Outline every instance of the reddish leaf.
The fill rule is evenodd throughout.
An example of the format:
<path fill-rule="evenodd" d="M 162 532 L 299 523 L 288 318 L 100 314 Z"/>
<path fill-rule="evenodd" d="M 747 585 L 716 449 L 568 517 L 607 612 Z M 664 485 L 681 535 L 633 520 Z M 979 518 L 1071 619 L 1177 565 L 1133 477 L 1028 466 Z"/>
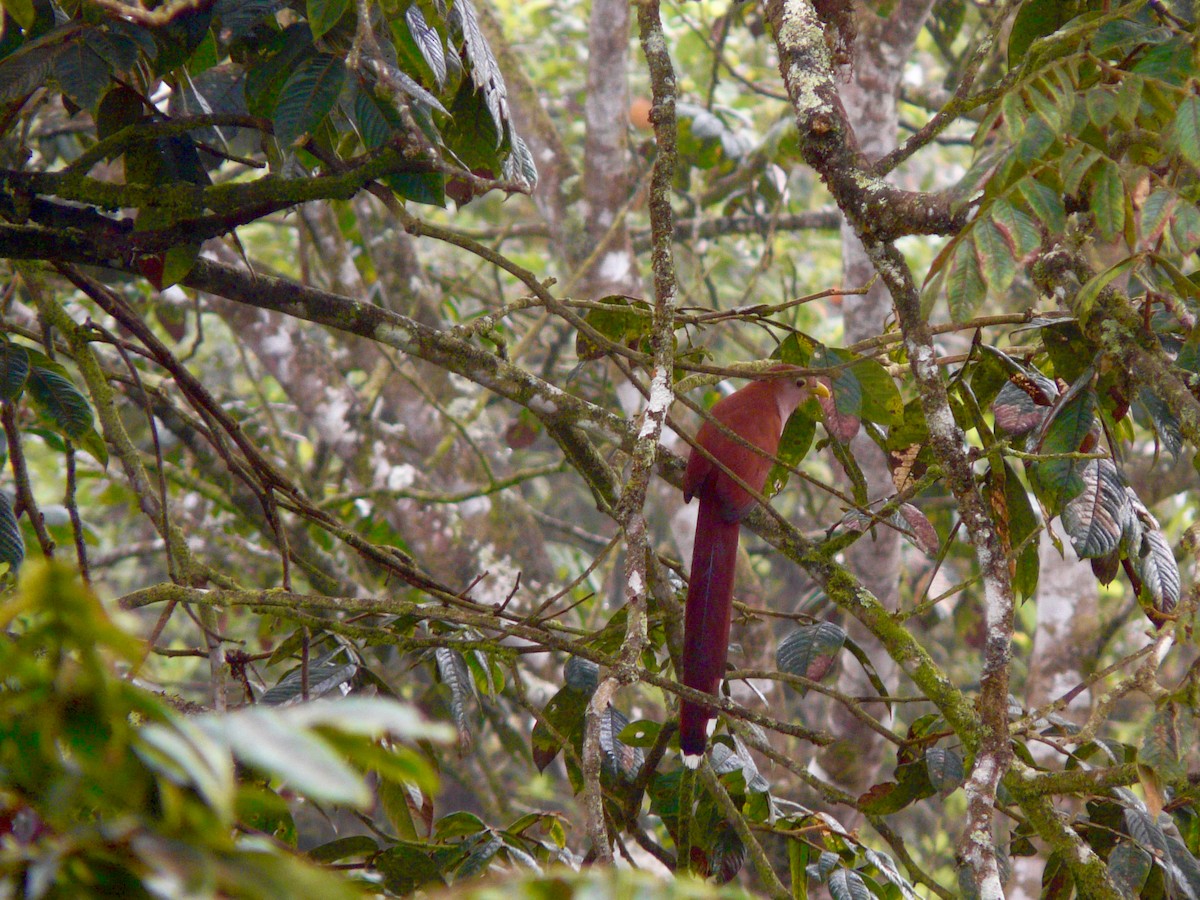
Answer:
<path fill-rule="evenodd" d="M 934 526 L 921 510 L 912 504 L 903 503 L 898 512 L 898 517 L 903 531 L 922 552 L 931 557 L 936 557 L 940 549 L 940 539 Z"/>
<path fill-rule="evenodd" d="M 858 433 L 861 423 L 859 418 L 853 415 L 841 413 L 836 409 L 836 401 L 833 396 L 826 398 L 818 398 L 823 414 L 823 420 L 827 433 L 836 440 L 842 443 L 848 443 Z"/>

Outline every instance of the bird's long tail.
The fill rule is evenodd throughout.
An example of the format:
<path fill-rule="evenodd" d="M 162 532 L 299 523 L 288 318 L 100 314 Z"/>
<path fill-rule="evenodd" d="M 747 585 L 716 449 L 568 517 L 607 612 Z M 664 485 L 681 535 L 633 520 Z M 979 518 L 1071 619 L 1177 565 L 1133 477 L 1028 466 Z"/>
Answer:
<path fill-rule="evenodd" d="M 685 611 L 682 684 L 715 696 L 725 668 L 729 636 L 733 584 L 740 524 L 722 517 L 717 501 L 701 496 Z M 707 724 L 713 713 L 684 700 L 680 712 L 680 744 L 685 765 L 693 768 L 698 765 L 708 739 Z"/>

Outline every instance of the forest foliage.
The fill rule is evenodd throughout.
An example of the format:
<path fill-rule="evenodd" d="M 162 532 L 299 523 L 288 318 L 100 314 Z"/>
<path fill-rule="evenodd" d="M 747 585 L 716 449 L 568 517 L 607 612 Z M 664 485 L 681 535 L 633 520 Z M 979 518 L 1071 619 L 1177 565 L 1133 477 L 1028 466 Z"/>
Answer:
<path fill-rule="evenodd" d="M 6 896 L 400 896 L 439 886 L 486 893 L 489 875 L 531 895 L 668 890 L 655 876 L 583 864 L 619 858 L 627 868 L 692 874 L 778 897 L 986 896 L 1020 858 L 1039 858 L 1044 897 L 1200 897 L 1200 810 L 1196 807 L 1195 496 L 1200 470 L 1200 54 L 1192 2 L 927 2 L 900 105 L 906 140 L 878 161 L 860 153 L 840 100 L 856 38 L 851 3 L 634 3 L 629 77 L 593 78 L 575 58 L 605 52 L 601 22 L 580 5 L 422 0 L 168 0 L 0 0 L 0 312 L 0 566 L 6 567 L 0 605 L 0 871 Z M 830 386 L 789 419 L 739 575 L 734 661 L 709 759 L 695 775 L 679 766 L 673 720 L 684 565 L 673 538 L 686 440 L 726 379 L 762 371 L 748 360 L 789 363 Z M 1022 703 L 1048 552 L 1089 563 L 1098 621 L 1074 652 L 1081 676 L 1039 707 Z M 842 284 L 835 235 L 842 222 L 862 243 L 895 307 L 877 336 L 849 343 L 839 311 L 872 285 Z M 893 595 L 872 593 L 845 553 L 892 530 L 906 543 Z M 880 740 L 886 763 L 865 790 L 847 791 L 808 759 Z M 892 482 L 881 495 L 861 460 L 864 443 L 882 452 Z M 859 32 L 903 12 L 903 3 L 859 7 Z M 861 732 L 834 733 L 816 701 L 847 711 Z M 599 165 L 614 117 L 619 178 Z M 670 891 L 705 896 L 719 888 L 680 878 Z M 846 671 L 862 673 L 868 697 L 840 689 Z"/>

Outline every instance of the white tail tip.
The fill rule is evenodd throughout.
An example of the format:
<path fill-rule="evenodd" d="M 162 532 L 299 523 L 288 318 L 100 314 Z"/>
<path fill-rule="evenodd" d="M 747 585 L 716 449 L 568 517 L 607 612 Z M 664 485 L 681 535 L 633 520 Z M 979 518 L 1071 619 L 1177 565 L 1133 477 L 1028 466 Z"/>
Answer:
<path fill-rule="evenodd" d="M 681 757 L 683 764 L 686 768 L 694 770 L 699 767 L 702 756 L 699 754 L 694 754 L 682 753 Z"/>

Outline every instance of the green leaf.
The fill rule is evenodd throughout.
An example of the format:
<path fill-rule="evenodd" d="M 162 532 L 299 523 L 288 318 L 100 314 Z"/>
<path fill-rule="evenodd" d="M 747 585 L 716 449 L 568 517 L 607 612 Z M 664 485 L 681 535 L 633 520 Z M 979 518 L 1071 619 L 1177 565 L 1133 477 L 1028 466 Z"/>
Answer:
<path fill-rule="evenodd" d="M 817 863 L 808 865 L 808 872 L 810 877 L 824 881 L 828 878 L 830 874 L 840 863 L 840 859 L 838 855 L 830 851 L 823 850 L 818 858 Z"/>
<path fill-rule="evenodd" d="M 935 747 L 928 750 L 925 755 L 925 763 L 929 781 L 937 791 L 944 798 L 961 786 L 964 779 L 964 772 L 963 761 L 959 754 L 951 750 Z"/>
<path fill-rule="evenodd" d="M 875 867 L 888 882 L 900 889 L 900 896 L 908 900 L 918 900 L 918 895 L 911 884 L 900 872 L 894 861 L 887 853 L 864 847 L 863 852 L 868 863 Z"/>
<path fill-rule="evenodd" d="M 30 360 L 25 348 L 4 338 L 0 343 L 0 400 L 9 401 L 16 399 L 24 388 L 30 368 Z"/>
<path fill-rule="evenodd" d="M 770 470 L 764 490 L 764 495 L 770 497 L 779 491 L 786 482 L 790 473 L 790 469 L 794 468 L 806 457 L 816 433 L 816 418 L 804 410 L 805 405 L 800 406 L 788 419 L 784 427 L 777 452 L 778 463 L 774 464 Z"/>
<path fill-rule="evenodd" d="M 1009 533 L 1013 551 L 1018 554 L 1013 585 L 1014 590 L 1025 599 L 1032 597 L 1036 589 L 1040 571 L 1039 546 L 1037 541 L 1030 538 L 1041 525 L 1040 518 L 1035 511 L 1025 488 L 1013 468 L 1005 461 L 1005 507 L 1008 513 Z"/>
<path fill-rule="evenodd" d="M 358 85 L 354 92 L 353 112 L 356 126 L 366 149 L 375 149 L 386 144 L 395 135 L 403 131 L 403 123 L 396 111 L 388 102 L 377 97 L 367 87 Z M 421 203 L 439 206 L 445 206 L 445 175 L 436 172 L 424 173 L 401 173 L 391 172 L 384 175 L 382 179 L 399 196 Z"/>
<path fill-rule="evenodd" d="M 385 886 L 396 895 L 405 896 L 412 894 L 416 889 L 429 885 L 445 885 L 445 877 L 443 873 L 456 864 L 463 854 L 461 849 L 454 848 L 442 853 L 432 852 L 428 845 L 404 842 L 399 842 L 377 858 L 376 865 L 384 877 Z"/>
<path fill-rule="evenodd" d="M 273 713 L 295 728 L 330 728 L 342 733 L 376 738 L 385 736 L 406 741 L 422 740 L 442 744 L 450 743 L 454 737 L 453 729 L 443 723 L 431 722 L 411 706 L 384 698 L 353 696 L 334 700 L 318 701 L 294 705 Z"/>
<path fill-rule="evenodd" d="M 162 274 L 156 287 L 161 290 L 181 282 L 191 271 L 200 254 L 200 246 L 195 244 L 184 244 L 170 247 L 163 256 L 163 267 Z"/>
<path fill-rule="evenodd" d="M 1143 809 L 1128 806 L 1124 811 L 1124 821 L 1129 834 L 1139 845 L 1161 859 L 1169 859 L 1169 850 L 1166 837 L 1160 825 Z"/>
<path fill-rule="evenodd" d="M 844 416 L 857 417 L 861 415 L 863 399 L 863 388 L 857 377 L 846 364 L 852 359 L 851 355 L 838 349 L 819 346 L 813 356 L 811 364 L 814 368 L 837 368 L 829 374 L 830 387 L 836 411 Z"/>
<path fill-rule="evenodd" d="M 1008 44 L 1008 63 L 1010 68 L 1015 68 L 1021 61 L 1034 41 L 1052 34 L 1077 15 L 1076 3 L 1060 0 L 1029 0 L 1020 6 L 1010 32 Z"/>
<path fill-rule="evenodd" d="M 415 202 L 432 206 L 444 207 L 446 203 L 446 177 L 440 173 L 387 173 L 382 179 L 398 196 Z"/>
<path fill-rule="evenodd" d="M 319 39 L 337 24 L 349 7 L 349 0 L 307 0 L 307 17 L 314 41 Z"/>
<path fill-rule="evenodd" d="M 1019 184 L 1019 190 L 1037 219 L 1047 231 L 1053 234 L 1061 233 L 1065 226 L 1065 209 L 1060 192 L 1035 179 L 1025 178 Z"/>
<path fill-rule="evenodd" d="M 376 790 L 383 811 L 399 837 L 406 840 L 416 840 L 418 835 L 409 800 L 409 788 L 404 784 L 393 779 L 380 777 Z"/>
<path fill-rule="evenodd" d="M 1090 318 L 1096 302 L 1101 291 L 1117 278 L 1142 261 L 1140 256 L 1136 256 L 1127 257 L 1090 279 L 1077 293 L 1073 303 L 1073 309 L 1080 323 L 1085 325 Z"/>
<path fill-rule="evenodd" d="M 1065 395 L 1047 418 L 1037 446 L 1039 451 L 1050 454 L 1076 452 L 1090 431 L 1094 420 L 1094 390 L 1078 390 L 1072 397 Z M 1053 459 L 1038 461 L 1031 469 L 1040 498 L 1051 514 L 1056 514 L 1070 501 L 1082 493 L 1085 487 L 1080 461 L 1069 459 Z"/>
<path fill-rule="evenodd" d="M 199 716 L 191 720 L 216 740 L 228 746 L 240 762 L 287 782 L 292 788 L 316 800 L 364 806 L 371 800 L 364 781 L 315 729 L 331 729 L 345 743 L 353 734 L 374 747 L 374 739 L 385 734 L 409 740 L 430 739 L 444 744 L 453 734 L 447 726 L 426 722 L 413 708 L 389 700 L 365 697 L 300 704 L 288 707 L 251 707 L 230 713 Z M 407 774 L 412 767 L 402 767 Z"/>
<path fill-rule="evenodd" d="M 789 872 L 794 900 L 808 900 L 809 896 L 807 884 L 808 878 L 806 870 L 809 858 L 809 844 L 791 838 L 787 843 L 789 863 Z"/>
<path fill-rule="evenodd" d="M 472 171 L 482 170 L 494 173 L 500 168 L 500 150 L 502 143 L 502 135 L 481 91 L 476 89 L 474 82 L 468 79 L 463 81 L 449 109 L 450 118 L 442 133 L 448 148 Z"/>
<path fill-rule="evenodd" d="M 1064 192 L 1069 195 L 1077 195 L 1089 173 L 1098 162 L 1102 159 L 1102 155 L 1094 148 L 1087 144 L 1077 143 L 1063 156 L 1060 168 L 1064 181 Z"/>
<path fill-rule="evenodd" d="M 186 61 L 206 37 L 213 18 L 215 4 L 207 4 L 192 8 L 185 7 L 173 14 L 167 24 L 154 30 L 153 35 L 159 49 L 156 62 L 156 70 L 160 73 L 165 73 Z"/>
<path fill-rule="evenodd" d="M 248 111 L 255 115 L 270 117 L 281 95 L 283 86 L 291 74 L 314 52 L 310 30 L 304 23 L 294 23 L 281 33 L 271 37 L 263 48 L 259 57 L 246 70 L 244 92 Z"/>
<path fill-rule="evenodd" d="M 1156 610 L 1169 613 L 1179 601 L 1181 584 L 1178 567 L 1171 547 L 1154 519 L 1139 499 L 1130 496 L 1130 501 L 1134 511 L 1134 523 L 1130 523 L 1122 542 L 1137 577 L 1142 583 L 1138 600 L 1151 602 Z"/>
<path fill-rule="evenodd" d="M 187 69 L 194 82 L 197 77 L 210 70 L 220 62 L 222 51 L 218 46 L 216 37 L 210 29 L 205 34 L 200 43 L 186 62 Z"/>
<path fill-rule="evenodd" d="M 702 107 L 694 104 L 681 103 L 677 105 L 678 115 L 678 143 L 680 159 L 701 169 L 711 168 L 725 161 L 722 139 L 726 133 L 726 127 L 720 118 Z"/>
<path fill-rule="evenodd" d="M 894 781 L 882 781 L 872 786 L 858 798 L 858 808 L 870 816 L 889 816 L 922 799 L 910 788 L 900 785 Z"/>
<path fill-rule="evenodd" d="M 960 242 L 955 252 L 950 270 L 946 279 L 945 288 L 950 311 L 955 322 L 962 322 L 968 320 L 987 296 L 987 285 L 980 270 L 977 250 L 973 233 Z"/>
<path fill-rule="evenodd" d="M 582 740 L 584 714 L 590 695 L 567 686 L 559 690 L 546 705 L 542 711 L 542 718 L 537 721 L 531 733 L 531 741 L 534 760 L 540 771 L 544 771 L 562 749 L 562 745 L 555 736 L 554 731 L 564 739 L 574 743 Z"/>
<path fill-rule="evenodd" d="M 366 835 L 351 835 L 344 837 L 338 838 L 316 847 L 308 851 L 307 856 L 315 862 L 327 864 L 354 857 L 370 856 L 378 851 L 379 846 L 376 840 Z"/>
<path fill-rule="evenodd" d="M 658 723 L 648 720 L 638 720 L 630 723 L 620 731 L 617 737 L 621 742 L 631 747 L 647 748 L 653 746 L 656 742 L 662 726 Z"/>
<path fill-rule="evenodd" d="M 987 289 L 993 294 L 1002 293 L 1008 288 L 1016 274 L 1016 267 L 1012 255 L 1012 249 L 999 229 L 990 219 L 984 219 L 978 223 L 974 231 L 974 236 L 984 279 L 987 283 Z"/>
<path fill-rule="evenodd" d="M 1171 138 L 1174 148 L 1194 167 L 1200 167 L 1200 98 L 1193 94 L 1187 97 L 1178 107 L 1172 127 Z"/>
<path fill-rule="evenodd" d="M 1040 246 L 1040 237 L 1036 224 L 1024 211 L 1018 209 L 1006 199 L 1000 199 L 991 207 L 990 214 L 991 220 L 1003 236 L 1016 260 L 1022 261 Z"/>
<path fill-rule="evenodd" d="M 493 858 L 504 845 L 501 836 L 489 832 L 481 835 L 471 846 L 467 857 L 460 865 L 455 873 L 455 881 L 463 881 L 479 875 L 487 871 Z"/>
<path fill-rule="evenodd" d="M 103 93 L 109 87 L 110 69 L 106 62 L 97 55 L 80 36 L 64 46 L 54 59 L 54 74 L 63 90 L 73 102 L 81 108 L 90 110 L 95 107 Z"/>
<path fill-rule="evenodd" d="M 1044 158 L 1057 139 L 1057 133 L 1041 115 L 1033 115 L 1026 118 L 1020 139 L 1015 145 L 1015 152 L 1018 159 L 1028 164 Z"/>
<path fill-rule="evenodd" d="M 1123 897 L 1139 897 L 1152 867 L 1152 859 L 1149 853 L 1131 841 L 1121 840 L 1110 853 L 1107 864 L 1109 875 Z"/>
<path fill-rule="evenodd" d="M 218 879 L 218 895 L 232 897 L 277 897 L 316 898 L 320 900 L 359 900 L 362 896 L 361 890 L 339 873 L 326 870 L 298 857 L 257 849 L 245 849 L 227 861 L 216 856 L 214 866 Z M 212 876 L 206 870 L 196 876 L 198 881 Z"/>
<path fill-rule="evenodd" d="M 1103 128 L 1108 125 L 1117 114 L 1117 105 L 1113 93 L 1107 89 L 1096 87 L 1086 93 L 1086 105 L 1090 121 L 1098 128 Z"/>
<path fill-rule="evenodd" d="M 1153 431 L 1160 446 L 1164 449 L 1178 462 L 1183 446 L 1183 439 L 1180 420 L 1165 400 L 1154 391 L 1147 388 L 1138 390 L 1133 408 L 1139 424 L 1148 424 Z"/>
<path fill-rule="evenodd" d="M 1162 783 L 1170 783 L 1186 777 L 1187 771 L 1183 757 L 1185 746 L 1180 733 L 1181 724 L 1179 710 L 1174 702 L 1168 701 L 1157 706 L 1146 731 L 1137 758 L 1138 764 L 1152 770 Z"/>
<path fill-rule="evenodd" d="M 133 746 L 136 753 L 154 767 L 167 774 L 178 783 L 192 786 L 225 823 L 232 823 L 237 784 L 232 760 L 228 747 L 218 741 L 191 720 L 181 718 L 165 723 L 152 723 L 139 731 L 140 745 Z"/>
<path fill-rule="evenodd" d="M 65 436 L 73 439 L 81 437 L 93 428 L 93 414 L 87 399 L 78 390 L 68 377 L 57 369 L 45 368 L 36 364 L 31 367 L 26 384 L 29 396 L 35 407 Z"/>
<path fill-rule="evenodd" d="M 722 823 L 718 828 L 710 849 L 710 870 L 716 884 L 726 884 L 736 876 L 743 866 L 746 855 L 746 848 L 735 830 L 727 823 Z"/>
<path fill-rule="evenodd" d="M 818 346 L 811 360 L 811 367 L 835 369 L 828 376 L 833 397 L 834 407 L 839 415 L 856 419 L 861 418 L 890 427 L 903 421 L 903 402 L 892 378 L 877 360 L 867 357 L 861 357 L 842 349 Z M 832 425 L 826 418 L 827 430 Z M 853 430 L 858 431 L 855 423 Z"/>
<path fill-rule="evenodd" d="M 793 332 L 781 341 L 771 356 L 785 363 L 802 367 L 808 366 L 818 345 L 816 341 L 807 335 Z"/>
<path fill-rule="evenodd" d="M 293 789 L 315 800 L 364 808 L 371 802 L 371 794 L 361 776 L 345 763 L 327 742 L 311 731 L 296 727 L 280 714 L 283 709 L 249 708 L 229 714 L 223 720 L 212 718 L 197 719 L 210 733 L 227 742 L 240 762 L 268 775 L 280 779 Z"/>
<path fill-rule="evenodd" d="M 1171 224 L 1171 232 L 1180 253 L 1185 254 L 1190 253 L 1200 247 L 1200 210 L 1193 203 L 1181 202 L 1177 207 L 1174 219 Z"/>
<path fill-rule="evenodd" d="M 614 344 L 627 345 L 634 344 L 649 333 L 652 323 L 650 306 L 646 301 L 623 295 L 609 295 L 596 302 L 601 306 L 588 309 L 584 316 L 585 321 L 603 337 Z M 581 331 L 576 334 L 576 353 L 581 360 L 592 360 L 602 358 L 609 352 L 608 347 Z"/>
<path fill-rule="evenodd" d="M 0 62 L 0 102 L 19 100 L 45 84 L 52 71 L 55 60 L 64 48 L 64 33 L 80 27 L 72 23 L 50 32 L 33 41 L 26 43 Z"/>
<path fill-rule="evenodd" d="M 511 150 L 503 162 L 502 169 L 502 175 L 505 179 L 519 183 L 524 183 L 531 189 L 538 184 L 538 171 L 531 151 L 522 137 L 514 133 L 511 137 Z"/>
<path fill-rule="evenodd" d="M 28 30 L 33 26 L 36 16 L 34 0 L 3 0 L 2 5 L 5 12 L 22 28 Z"/>
<path fill-rule="evenodd" d="M 1101 236 L 1106 240 L 1113 240 L 1124 230 L 1126 211 L 1126 200 L 1125 187 L 1117 164 L 1106 157 L 1098 165 L 1091 196 L 1091 205 Z"/>
<path fill-rule="evenodd" d="M 79 447 L 89 453 L 106 470 L 109 460 L 109 455 L 106 443 L 104 439 L 95 428 L 90 428 L 82 434 L 74 438 Z"/>
<path fill-rule="evenodd" d="M 869 421 L 891 428 L 900 424 L 904 418 L 904 403 L 895 382 L 880 362 L 874 358 L 864 357 L 854 362 L 848 369 L 858 381 L 862 393 L 861 408 L 862 417 Z"/>
<path fill-rule="evenodd" d="M 236 794 L 236 815 L 238 823 L 273 837 L 282 844 L 294 847 L 296 843 L 296 826 L 286 800 L 275 791 L 260 783 L 243 783 Z"/>
<path fill-rule="evenodd" d="M 1053 135 L 1062 131 L 1064 122 L 1070 119 L 1070 108 L 1073 104 L 1074 93 L 1066 94 L 1056 89 L 1055 85 L 1043 76 L 1026 89 L 1021 91 L 1021 95 L 1027 102 L 1037 116 Z"/>
<path fill-rule="evenodd" d="M 460 837 L 474 836 L 488 831 L 487 825 L 476 815 L 467 811 L 459 811 L 449 814 L 438 821 L 434 833 L 437 838 L 444 840 Z"/>
<path fill-rule="evenodd" d="M 1019 142 L 1023 134 L 1025 121 L 1029 112 L 1017 91 L 1005 93 L 1001 100 L 1001 106 L 1003 113 L 1002 126 L 1004 130 L 1004 136 L 1014 145 Z"/>
<path fill-rule="evenodd" d="M 1174 192 L 1166 189 L 1158 189 L 1142 202 L 1140 212 L 1139 235 L 1143 242 L 1150 245 L 1156 243 L 1159 237 L 1170 223 L 1172 213 L 1175 208 L 1177 198 Z"/>
<path fill-rule="evenodd" d="M 1086 340 L 1077 322 L 1072 319 L 1047 320 L 1039 330 L 1053 369 L 1053 377 L 1072 383 L 1091 367 L 1093 359 Z M 1039 383 L 1038 390 L 1045 394 L 1039 378 L 1034 378 Z M 1057 399 L 1057 388 L 1050 396 L 1052 400 Z"/>
<path fill-rule="evenodd" d="M 384 145 L 403 129 L 402 122 L 390 104 L 377 98 L 368 88 L 358 85 L 354 92 L 353 113 L 364 147 L 369 150 L 375 150 Z"/>
<path fill-rule="evenodd" d="M 1061 397 L 1044 422 L 1037 446 L 1040 453 L 1068 453 L 1078 451 L 1083 441 L 1091 430 L 1094 420 L 1095 392 L 1091 385 L 1095 372 L 1089 369 L 1084 371 Z"/>
<path fill-rule="evenodd" d="M 590 695 L 595 691 L 599 681 L 599 665 L 594 662 L 583 657 L 570 656 L 564 666 L 564 678 L 565 684 L 577 691 Z"/>
<path fill-rule="evenodd" d="M 1191 42 L 1173 38 L 1151 48 L 1132 66 L 1131 71 L 1147 76 L 1148 95 L 1161 94 L 1164 85 L 1182 86 L 1192 75 L 1194 69 Z"/>
<path fill-rule="evenodd" d="M 1145 80 L 1141 76 L 1126 72 L 1121 79 L 1115 96 L 1117 116 L 1123 126 L 1131 129 L 1136 123 L 1145 84 Z"/>
<path fill-rule="evenodd" d="M 359 771 L 374 771 L 382 778 L 389 779 L 416 787 L 426 794 L 436 793 L 438 789 L 437 775 L 430 763 L 417 750 L 399 743 L 365 739 L 348 731 L 320 729 L 321 735 L 348 761 Z"/>
<path fill-rule="evenodd" d="M 454 5 L 450 20 L 452 27 L 456 22 L 461 26 L 463 37 L 463 48 L 465 59 L 471 69 L 472 79 L 482 94 L 498 135 L 502 137 L 508 130 L 508 122 L 506 92 L 503 75 L 486 37 L 481 30 L 474 7 L 470 2 Z M 498 138 L 496 147 L 501 146 Z"/>
<path fill-rule="evenodd" d="M 345 64 L 341 58 L 326 54 L 318 54 L 302 63 L 283 85 L 272 116 L 277 140 L 284 148 L 293 146 L 302 136 L 312 133 L 332 110 L 344 85 L 346 76 Z"/>

